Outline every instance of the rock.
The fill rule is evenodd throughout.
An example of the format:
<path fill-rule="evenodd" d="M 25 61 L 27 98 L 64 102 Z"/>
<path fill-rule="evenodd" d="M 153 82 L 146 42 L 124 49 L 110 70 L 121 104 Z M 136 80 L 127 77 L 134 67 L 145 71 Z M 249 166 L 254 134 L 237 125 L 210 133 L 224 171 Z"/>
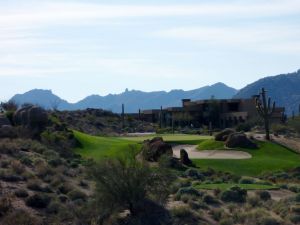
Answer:
<path fill-rule="evenodd" d="M 253 148 L 251 149 L 257 148 L 257 145 L 249 139 L 247 138 L 246 134 L 242 133 L 234 133 L 230 135 L 229 135 L 225 143 L 225 146 L 231 148 L 239 148 L 237 147 L 244 148 Z"/>
<path fill-rule="evenodd" d="M 220 132 L 215 135 L 215 140 L 218 141 L 226 141 L 229 135 L 233 134 L 234 132 L 235 134 L 235 130 L 227 128 L 225 129 L 224 130 Z"/>
<path fill-rule="evenodd" d="M 164 142 L 162 138 L 160 137 L 156 137 L 151 140 L 148 140 L 144 141 L 142 149 L 142 153 L 143 159 L 149 161 L 153 162 L 157 162 L 159 158 L 163 155 L 173 156 L 173 153 L 172 146 Z"/>
<path fill-rule="evenodd" d="M 48 116 L 46 111 L 40 107 L 36 106 L 27 106 L 17 110 L 14 114 L 14 121 L 16 125 L 21 125 L 28 128 L 40 128 L 47 124 L 48 120 Z"/>
<path fill-rule="evenodd" d="M 17 134 L 16 130 L 14 129 L 15 128 L 9 125 L 2 125 L 4 126 L 0 126 L 0 138 L 17 138 L 18 135 Z"/>
<path fill-rule="evenodd" d="M 192 163 L 192 162 L 189 158 L 188 154 L 185 149 L 181 149 L 180 152 L 180 160 L 182 164 L 187 165 L 191 165 Z"/>

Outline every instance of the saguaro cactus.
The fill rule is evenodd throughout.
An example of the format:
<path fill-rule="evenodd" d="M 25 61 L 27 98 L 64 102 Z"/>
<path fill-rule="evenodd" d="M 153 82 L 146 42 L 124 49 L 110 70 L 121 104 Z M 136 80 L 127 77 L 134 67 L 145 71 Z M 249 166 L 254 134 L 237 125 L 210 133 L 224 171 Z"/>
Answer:
<path fill-rule="evenodd" d="M 123 103 L 122 106 L 122 112 L 121 116 L 122 120 L 122 127 L 124 130 L 125 124 L 125 107 Z"/>
<path fill-rule="evenodd" d="M 258 98 L 257 96 L 255 100 L 256 104 L 256 108 L 258 112 L 259 115 L 263 118 L 265 126 L 266 135 L 266 139 L 269 140 L 270 140 L 270 129 L 269 127 L 270 119 L 275 110 L 275 101 L 271 106 L 271 98 L 268 98 L 268 102 L 266 99 L 266 92 L 264 88 L 262 88 L 261 92 Z"/>

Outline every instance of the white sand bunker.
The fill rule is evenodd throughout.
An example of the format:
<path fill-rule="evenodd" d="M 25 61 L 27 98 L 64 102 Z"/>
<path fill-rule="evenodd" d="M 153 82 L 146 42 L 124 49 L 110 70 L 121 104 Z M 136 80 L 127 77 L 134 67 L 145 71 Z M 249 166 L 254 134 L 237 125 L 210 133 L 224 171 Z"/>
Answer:
<path fill-rule="evenodd" d="M 198 145 L 176 145 L 178 146 L 173 146 L 173 152 L 174 156 L 179 158 L 180 156 L 180 151 L 181 149 L 185 149 L 191 159 L 248 159 L 253 157 L 249 154 L 249 153 L 241 151 L 227 150 L 205 150 L 199 151 L 196 149 Z"/>

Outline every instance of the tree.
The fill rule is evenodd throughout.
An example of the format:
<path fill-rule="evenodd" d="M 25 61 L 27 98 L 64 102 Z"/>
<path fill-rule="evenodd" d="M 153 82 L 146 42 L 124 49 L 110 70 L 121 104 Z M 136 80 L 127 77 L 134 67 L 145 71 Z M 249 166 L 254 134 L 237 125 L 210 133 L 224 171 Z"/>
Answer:
<path fill-rule="evenodd" d="M 268 102 L 266 99 L 266 92 L 264 88 L 262 88 L 261 92 L 258 98 L 257 96 L 255 100 L 256 104 L 256 108 L 258 112 L 259 115 L 263 118 L 264 122 L 265 129 L 266 133 L 266 139 L 269 140 L 270 140 L 270 119 L 275 110 L 275 103 L 274 101 L 271 107 L 271 98 L 268 98 Z"/>
<path fill-rule="evenodd" d="M 154 169 L 149 167 L 145 164 L 137 161 L 134 154 L 130 154 L 128 158 L 107 159 L 92 167 L 91 173 L 96 182 L 96 196 L 99 207 L 99 211 L 102 213 L 101 218 L 108 217 L 114 213 L 127 209 L 130 211 L 131 217 L 138 217 L 139 214 L 146 212 L 144 208 L 147 203 L 151 202 L 162 206 L 168 198 L 170 185 L 173 179 L 169 174 L 160 169 Z"/>

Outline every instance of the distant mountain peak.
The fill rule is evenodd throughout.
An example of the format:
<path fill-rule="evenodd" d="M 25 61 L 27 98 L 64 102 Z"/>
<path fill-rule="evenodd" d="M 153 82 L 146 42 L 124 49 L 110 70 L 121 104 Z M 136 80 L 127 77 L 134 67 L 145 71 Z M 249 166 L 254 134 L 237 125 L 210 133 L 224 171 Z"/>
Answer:
<path fill-rule="evenodd" d="M 205 86 L 197 89 L 186 91 L 179 89 L 175 89 L 168 92 L 162 91 L 145 92 L 138 90 L 130 90 L 126 87 L 125 92 L 118 94 L 109 94 L 105 96 L 95 95 L 91 95 L 74 104 L 69 103 L 66 101 L 53 94 L 51 90 L 34 89 L 23 94 L 16 95 L 11 99 L 16 101 L 18 104 L 31 103 L 40 105 L 46 108 L 52 108 L 53 102 L 59 102 L 58 109 L 63 110 L 70 110 L 90 108 L 101 108 L 111 110 L 115 112 L 120 112 L 121 106 L 124 102 L 125 106 L 126 112 L 136 112 L 140 109 L 148 109 L 173 106 L 181 106 L 181 99 L 189 98 L 193 100 L 210 98 L 213 94 L 217 98 L 232 98 L 234 94 L 238 91 L 222 83 L 218 83 L 210 86 Z"/>

